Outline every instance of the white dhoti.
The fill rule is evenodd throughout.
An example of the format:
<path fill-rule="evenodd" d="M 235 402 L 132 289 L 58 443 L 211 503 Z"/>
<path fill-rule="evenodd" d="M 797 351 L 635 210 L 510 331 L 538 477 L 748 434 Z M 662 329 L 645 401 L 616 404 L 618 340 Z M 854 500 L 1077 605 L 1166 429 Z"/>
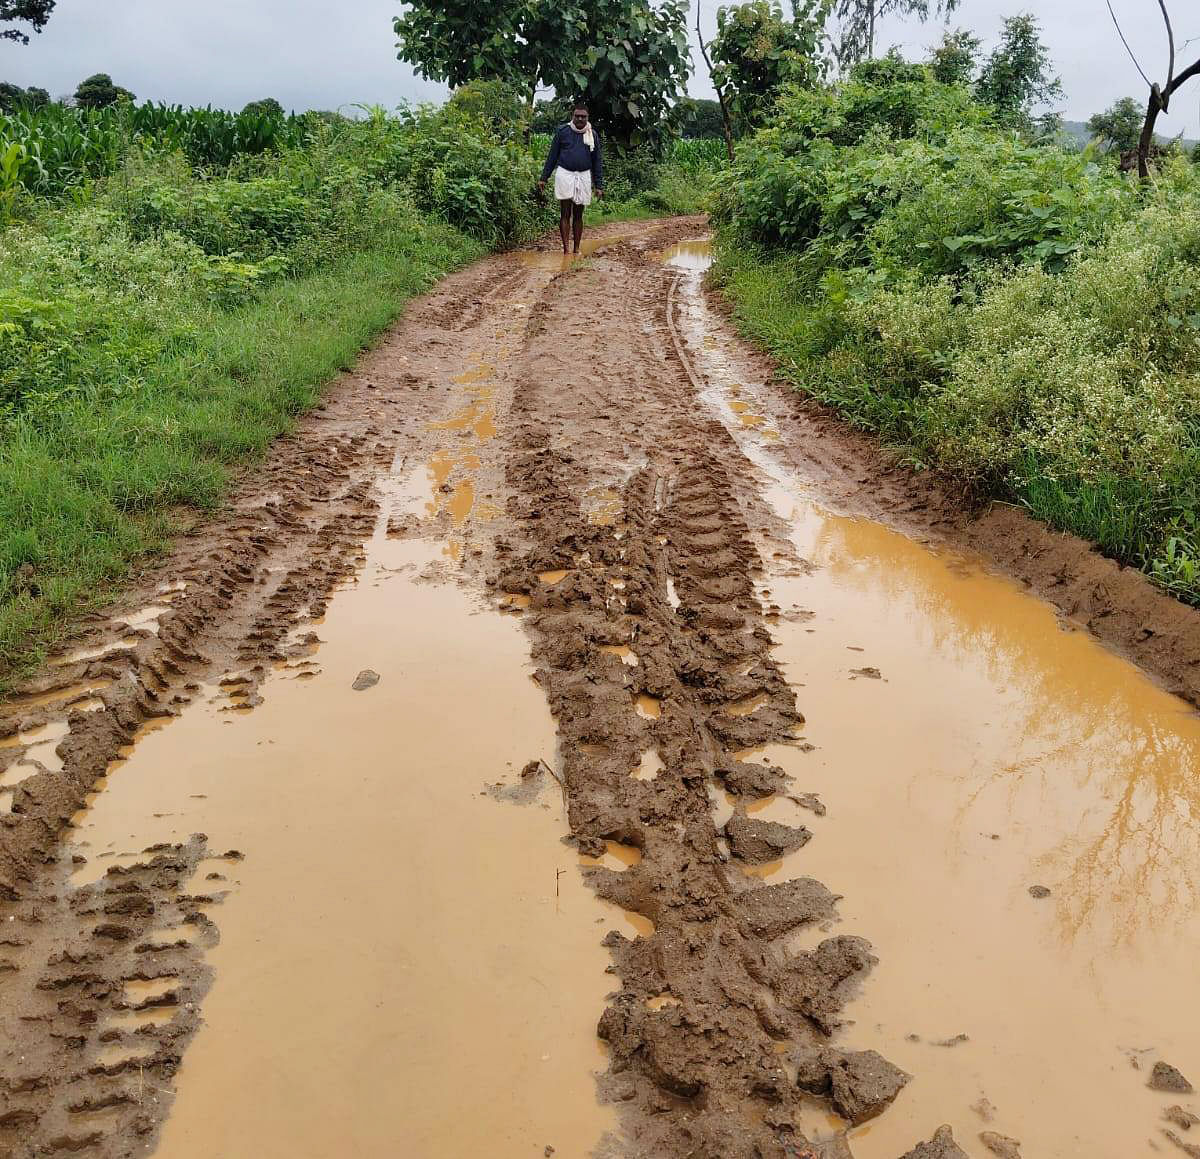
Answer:
<path fill-rule="evenodd" d="M 569 200 L 580 206 L 590 205 L 592 200 L 592 176 L 590 170 L 575 172 L 559 166 L 555 172 L 555 197 L 560 201 Z"/>

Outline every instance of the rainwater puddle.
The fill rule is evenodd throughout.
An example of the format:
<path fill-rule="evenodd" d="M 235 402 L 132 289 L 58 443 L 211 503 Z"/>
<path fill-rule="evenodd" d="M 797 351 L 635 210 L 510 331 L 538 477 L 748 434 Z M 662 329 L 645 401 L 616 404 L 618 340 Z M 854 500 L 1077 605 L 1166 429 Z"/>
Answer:
<path fill-rule="evenodd" d="M 687 239 L 677 243 L 658 254 L 659 260 L 672 267 L 703 272 L 712 265 L 712 254 L 711 241 L 707 239 Z"/>
<path fill-rule="evenodd" d="M 639 665 L 639 658 L 628 645 L 600 645 L 599 651 L 619 657 L 624 665 L 631 667 L 635 667 Z"/>
<path fill-rule="evenodd" d="M 485 609 L 458 585 L 408 581 L 439 559 L 439 543 L 389 539 L 381 525 L 362 579 L 386 562 L 406 569 L 389 584 L 360 583 L 335 597 L 321 628 L 320 674 L 307 681 L 269 680 L 260 707 L 226 726 L 201 704 L 139 741 L 118 774 L 79 819 L 76 841 L 88 850 L 126 851 L 204 831 L 213 849 L 240 849 L 246 856 L 234 866 L 218 858 L 203 862 L 190 888 L 228 896 L 205 910 L 220 927 L 221 943 L 207 955 L 216 979 L 202 1006 L 204 1024 L 183 1058 L 175 1104 L 156 1154 L 166 1159 L 207 1159 L 214 1155 L 410 1155 L 424 1159 L 555 1154 L 584 1159 L 616 1120 L 596 1099 L 594 1074 L 607 1066 L 595 1025 L 611 983 L 603 937 L 612 927 L 632 937 L 649 923 L 599 902 L 584 884 L 577 854 L 559 840 L 566 831 L 560 793 L 552 783 L 528 806 L 499 802 L 481 794 L 486 781 L 514 782 L 529 759 L 554 757 L 556 737 L 543 694 L 528 678 L 527 645 L 518 623 Z M 174 980 L 127 984 L 125 1000 L 134 1007 L 162 998 Z M 118 1014 L 120 1028 L 131 1032 L 142 1019 L 170 1018 L 171 1010 L 150 1008 Z M 365 666 L 382 678 L 365 692 L 350 687 Z M 96 877 L 117 859 L 93 857 L 82 870 Z M 623 847 L 609 856 L 623 869 L 630 854 Z"/>
<path fill-rule="evenodd" d="M 1024 1156 L 1147 1156 L 1163 1152 L 1162 1111 L 1175 1101 L 1200 1112 L 1200 1099 L 1153 1093 L 1145 1085 L 1153 1061 L 1164 1058 L 1194 1079 L 1200 1072 L 1200 1013 L 1192 999 L 1200 933 L 1200 716 L 1080 631 L 1064 628 L 1051 608 L 969 558 L 932 551 L 877 523 L 829 513 L 811 487 L 774 459 L 770 423 L 745 419 L 766 413 L 734 352 L 696 341 L 719 330 L 706 310 L 694 270 L 681 281 L 680 320 L 711 406 L 764 477 L 761 494 L 786 526 L 798 556 L 812 565 L 812 575 L 770 575 L 770 601 L 784 611 L 773 623 L 774 655 L 795 688 L 812 751 L 784 744 L 740 756 L 782 766 L 793 776 L 791 794 L 817 793 L 829 812 L 821 818 L 780 796 L 750 805 L 751 815 L 810 827 L 816 837 L 802 849 L 754 872 L 772 881 L 812 874 L 843 894 L 837 931 L 869 937 L 881 961 L 845 1014 L 851 1023 L 836 1040 L 844 1048 L 874 1048 L 915 1076 L 886 1114 L 849 1133 L 855 1159 L 894 1159 L 948 1121 L 969 1154 L 982 1153 L 978 1133 L 989 1129 L 1020 1140 Z M 828 934 L 814 930 L 795 938 L 794 949 L 809 949 Z M 813 1108 L 813 1137 L 830 1132 L 828 1118 Z M 718 824 L 729 816 L 728 800 L 713 801 Z M 1030 896 L 1032 885 L 1049 888 L 1049 897 Z"/>
<path fill-rule="evenodd" d="M 50 704 L 61 703 L 65 706 L 70 702 L 75 701 L 111 686 L 112 681 L 108 679 L 98 679 L 50 689 L 41 693 L 10 697 L 8 702 L 13 708 L 26 709 L 45 706 Z M 74 710 L 77 706 L 71 703 L 70 707 Z"/>
<path fill-rule="evenodd" d="M 596 254 L 606 248 L 618 244 L 631 235 L 625 234 L 616 234 L 599 237 L 591 237 L 585 236 L 582 240 L 579 255 L 564 254 L 559 250 L 534 250 L 518 251 L 517 256 L 521 263 L 528 268 L 558 272 L 564 272 L 580 261 Z"/>
<path fill-rule="evenodd" d="M 165 604 L 148 606 L 127 616 L 120 617 L 113 622 L 130 630 L 146 630 L 157 634 L 159 627 L 158 620 L 170 608 Z"/>
<path fill-rule="evenodd" d="M 110 655 L 117 652 L 128 651 L 136 647 L 139 642 L 139 637 L 133 636 L 126 636 L 114 642 L 109 642 L 89 648 L 79 649 L 50 661 L 55 666 L 64 666 Z"/>
<path fill-rule="evenodd" d="M 798 496 L 790 516 L 797 548 L 817 569 L 805 579 L 774 577 L 772 598 L 815 610 L 811 624 L 776 623 L 776 657 L 797 689 L 813 753 L 779 745 L 761 755 L 792 773 L 794 791 L 817 792 L 830 810 L 809 846 L 785 859 L 787 875 L 812 874 L 844 893 L 842 929 L 870 937 L 882 962 L 851 1009 L 846 1045 L 876 1048 L 916 1077 L 885 1117 L 853 1134 L 855 1159 L 890 1159 L 949 1120 L 962 1140 L 989 1128 L 1021 1140 L 1029 1155 L 1146 1155 L 1166 1102 L 1129 1063 L 1131 1048 L 1200 1074 L 1200 1015 L 1185 998 L 1200 954 L 1200 720 L 1185 706 L 1080 632 L 1063 630 L 1049 607 L 964 559 L 937 555 L 876 524 L 831 516 Z M 971 1110 L 983 1097 L 997 1110 L 991 1124 Z M 865 663 L 880 670 L 885 680 L 851 679 Z M 1051 889 L 1048 899 L 1029 896 L 1035 884 Z"/>
<path fill-rule="evenodd" d="M 605 843 L 607 852 L 599 858 L 581 855 L 579 859 L 580 864 L 587 866 L 599 866 L 621 872 L 638 864 L 642 859 L 642 851 L 632 846 L 610 840 Z"/>
<path fill-rule="evenodd" d="M 649 750 L 642 755 L 638 768 L 632 774 L 636 780 L 654 780 L 664 768 L 664 763 L 656 750 Z"/>

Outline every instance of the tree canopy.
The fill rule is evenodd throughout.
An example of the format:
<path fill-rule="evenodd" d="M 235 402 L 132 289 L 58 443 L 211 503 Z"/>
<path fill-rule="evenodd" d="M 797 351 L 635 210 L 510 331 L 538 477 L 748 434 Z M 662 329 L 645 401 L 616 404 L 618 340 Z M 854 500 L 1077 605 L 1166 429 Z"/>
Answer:
<path fill-rule="evenodd" d="M 942 41 L 932 49 L 929 64 L 930 70 L 935 79 L 941 84 L 965 86 L 970 84 L 974 77 L 980 54 L 981 40 L 971 32 L 963 29 L 944 32 Z"/>
<path fill-rule="evenodd" d="M 95 74 L 80 83 L 74 95 L 75 104 L 85 108 L 104 108 L 115 104 L 122 100 L 133 102 L 136 98 L 132 92 L 114 83 L 109 74 Z"/>
<path fill-rule="evenodd" d="M 47 23 L 55 6 L 56 0 L 0 0 L 0 40 L 9 40 L 24 44 L 29 44 L 29 31 L 40 33 Z M 8 27 L 14 24 L 28 27 Z"/>
<path fill-rule="evenodd" d="M 1136 100 L 1125 96 L 1102 112 L 1091 117 L 1086 124 L 1088 132 L 1108 149 L 1121 153 L 1136 149 L 1144 117 L 1144 110 Z"/>
<path fill-rule="evenodd" d="M 269 97 L 249 102 L 243 109 L 243 113 L 280 118 L 285 117 L 285 112 L 280 102 L 276 98 Z"/>
<path fill-rule="evenodd" d="M 1000 42 L 987 58 L 976 83 L 976 95 L 982 103 L 991 107 L 1001 122 L 1023 127 L 1032 125 L 1034 109 L 1062 98 L 1061 81 L 1054 75 L 1048 50 L 1041 40 L 1041 30 L 1036 18 L 1026 13 L 1005 20 Z"/>
<path fill-rule="evenodd" d="M 684 97 L 677 104 L 678 127 L 682 138 L 720 138 L 723 134 L 723 122 L 719 102 L 711 99 Z"/>
<path fill-rule="evenodd" d="M 818 83 L 823 77 L 824 62 L 820 49 L 830 5 L 822 0 L 796 5 L 792 20 L 786 19 L 777 0 L 749 0 L 743 4 L 717 9 L 717 33 L 710 46 L 713 84 L 725 90 L 740 129 L 762 125 L 786 81 L 808 86 Z"/>
<path fill-rule="evenodd" d="M 924 22 L 933 14 L 937 16 L 948 15 L 958 7 L 962 0 L 834 0 L 833 11 L 839 24 L 835 50 L 840 64 L 844 67 L 874 55 L 876 31 L 879 20 L 886 16 L 894 14 L 904 17 L 915 17 Z"/>
<path fill-rule="evenodd" d="M 26 88 L 7 82 L 0 82 L 0 113 L 10 113 L 19 108 L 39 108 L 49 103 L 50 96 L 47 90 L 37 87 Z"/>
<path fill-rule="evenodd" d="M 483 7 L 471 0 L 416 0 L 394 21 L 400 59 L 412 64 L 422 76 L 459 87 L 475 80 L 502 80 L 526 94 L 530 103 L 539 88 L 553 88 L 558 96 L 580 97 L 587 102 L 596 124 L 619 144 L 654 143 L 663 132 L 671 106 L 682 92 L 689 68 L 686 26 L 687 0 L 500 0 Z"/>

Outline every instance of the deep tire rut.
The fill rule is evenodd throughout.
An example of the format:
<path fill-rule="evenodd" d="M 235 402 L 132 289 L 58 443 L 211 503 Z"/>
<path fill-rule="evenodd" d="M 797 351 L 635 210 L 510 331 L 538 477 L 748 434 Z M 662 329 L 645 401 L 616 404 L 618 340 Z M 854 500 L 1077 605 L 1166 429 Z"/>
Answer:
<path fill-rule="evenodd" d="M 601 292 L 584 272 L 562 284 L 527 334 L 514 409 L 520 423 L 506 469 L 523 545 L 503 554 L 493 582 L 500 591 L 530 597 L 528 623 L 540 680 L 555 715 L 572 835 L 582 852 L 601 856 L 608 841 L 635 847 L 642 859 L 622 872 L 599 866 L 586 872 L 598 895 L 649 922 L 641 937 L 608 936 L 621 986 L 599 1023 L 612 1055 L 605 1093 L 624 1107 L 629 1154 L 743 1157 L 796 1155 L 805 1141 L 797 1123 L 806 1095 L 796 1082 L 798 1065 L 808 1090 L 832 1095 L 834 1074 L 844 1076 L 834 1104 L 863 1118 L 882 1110 L 906 1078 L 875 1055 L 882 1083 L 844 1078 L 861 1061 L 823 1046 L 856 982 L 874 963 L 868 943 L 854 936 L 829 936 L 808 953 L 788 949 L 788 935 L 835 919 L 836 894 L 809 877 L 766 886 L 746 873 L 713 823 L 712 796 L 722 789 L 742 801 L 785 790 L 783 770 L 748 758 L 761 745 L 795 743 L 804 719 L 771 654 L 773 642 L 755 580 L 763 567 L 748 512 L 762 517 L 750 467 L 721 423 L 707 418 L 666 324 L 669 273 L 647 265 L 641 252 L 624 249 L 614 256 Z M 585 312 L 594 317 L 593 330 L 642 331 L 632 349 L 593 348 L 582 376 L 562 354 L 563 336 Z M 628 465 L 620 515 L 610 523 L 590 517 L 579 498 L 612 483 L 614 462 Z M 651 779 L 638 775 L 648 755 L 662 765 Z M 792 831 L 796 848 L 810 835 Z M 627 648 L 634 665 L 613 652 Z"/>

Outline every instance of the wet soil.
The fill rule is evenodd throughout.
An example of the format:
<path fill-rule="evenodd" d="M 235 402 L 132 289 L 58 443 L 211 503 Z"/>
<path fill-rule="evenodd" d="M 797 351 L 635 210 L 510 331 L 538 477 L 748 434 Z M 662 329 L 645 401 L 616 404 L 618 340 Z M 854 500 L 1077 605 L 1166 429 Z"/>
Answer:
<path fill-rule="evenodd" d="M 978 516 L 771 381 L 771 366 L 737 343 L 704 292 L 700 219 L 603 230 L 585 260 L 562 262 L 552 249 L 492 258 L 441 283 L 244 482 L 229 510 L 188 537 L 124 608 L 101 620 L 0 714 L 0 1156 L 294 1154 L 746 1156 L 980 1155 L 1019 1139 L 1026 1155 L 1139 1154 L 1170 1146 L 1195 1107 L 1147 1084 L 1157 1062 L 1200 1074 L 1199 1026 L 1186 1001 L 1200 940 L 1194 904 L 1200 722 L 1122 656 L 1195 703 L 1200 621 L 1131 574 L 1005 510 Z"/>

